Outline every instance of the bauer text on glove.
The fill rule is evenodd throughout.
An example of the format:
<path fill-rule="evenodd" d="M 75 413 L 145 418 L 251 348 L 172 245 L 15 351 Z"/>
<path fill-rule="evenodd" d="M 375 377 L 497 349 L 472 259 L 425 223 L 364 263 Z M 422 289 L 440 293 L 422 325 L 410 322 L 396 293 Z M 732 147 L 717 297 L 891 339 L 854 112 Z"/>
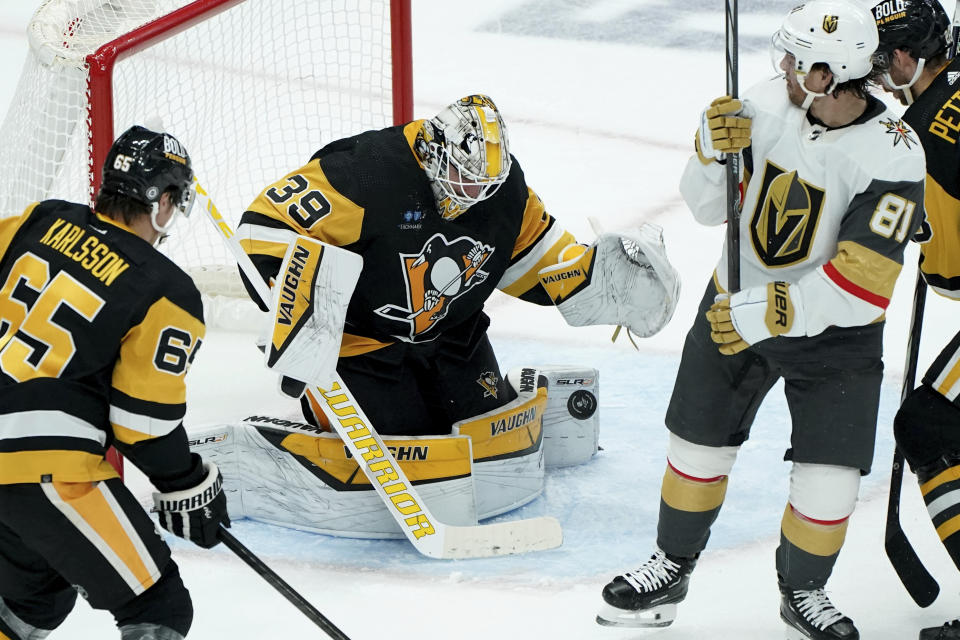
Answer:
<path fill-rule="evenodd" d="M 777 281 L 761 286 L 753 287 L 730 296 L 720 297 L 705 314 L 711 325 L 711 339 L 719 345 L 720 352 L 726 355 L 735 354 L 760 341 L 776 336 L 797 337 L 805 335 L 802 301 L 797 290 L 785 282 Z"/>

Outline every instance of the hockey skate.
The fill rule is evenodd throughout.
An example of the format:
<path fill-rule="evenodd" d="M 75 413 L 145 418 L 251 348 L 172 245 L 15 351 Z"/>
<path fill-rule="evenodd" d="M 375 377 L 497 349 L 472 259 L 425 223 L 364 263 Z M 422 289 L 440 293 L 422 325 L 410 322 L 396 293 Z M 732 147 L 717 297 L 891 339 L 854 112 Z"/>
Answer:
<path fill-rule="evenodd" d="M 859 640 L 859 633 L 851 619 L 847 618 L 833 606 L 823 588 L 812 590 L 794 590 L 780 582 L 781 599 L 780 614 L 787 627 L 785 637 L 789 640 Z"/>
<path fill-rule="evenodd" d="M 960 640 L 960 617 L 956 620 L 950 621 L 939 627 L 933 627 L 922 629 L 919 635 L 919 640 Z"/>
<path fill-rule="evenodd" d="M 608 626 L 651 627 L 666 627 L 675 620 L 677 605 L 686 597 L 690 575 L 696 564 L 696 558 L 687 558 L 672 556 L 659 549 L 641 567 L 614 578 L 603 590 L 604 605 L 596 619 L 597 623 Z"/>

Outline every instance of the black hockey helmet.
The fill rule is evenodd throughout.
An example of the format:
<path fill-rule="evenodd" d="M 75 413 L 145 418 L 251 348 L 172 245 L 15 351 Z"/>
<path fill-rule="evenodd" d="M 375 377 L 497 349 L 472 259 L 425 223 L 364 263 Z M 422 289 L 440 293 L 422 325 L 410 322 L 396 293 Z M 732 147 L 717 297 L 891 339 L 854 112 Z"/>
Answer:
<path fill-rule="evenodd" d="M 872 9 L 878 30 L 880 43 L 875 56 L 875 64 L 881 71 L 889 68 L 891 55 L 895 49 L 909 51 L 916 59 L 928 59 L 940 53 L 945 53 L 951 42 L 950 21 L 939 0 L 884 0 L 874 5 Z"/>
<path fill-rule="evenodd" d="M 186 150 L 177 139 L 166 133 L 152 131 L 136 124 L 128 129 L 116 139 L 108 153 L 102 172 L 101 190 L 108 193 L 114 193 L 148 205 L 155 205 L 165 191 L 172 191 L 172 201 L 184 215 L 188 215 L 193 199 L 193 174 L 190 158 Z"/>

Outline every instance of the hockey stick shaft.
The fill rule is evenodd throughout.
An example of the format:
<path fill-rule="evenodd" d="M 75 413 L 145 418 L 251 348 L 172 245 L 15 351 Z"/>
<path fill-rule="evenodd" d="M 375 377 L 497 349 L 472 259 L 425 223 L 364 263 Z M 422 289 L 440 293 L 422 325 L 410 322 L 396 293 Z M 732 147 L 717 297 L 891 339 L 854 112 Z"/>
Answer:
<path fill-rule="evenodd" d="M 926 607 L 935 601 L 939 593 L 939 585 L 923 564 L 902 528 L 899 516 L 899 509 L 905 461 L 901 452 L 895 447 L 892 467 L 885 535 L 885 551 L 898 576 L 910 595 L 919 606 Z M 926 294 L 926 285 L 918 264 L 917 275 L 901 397 L 901 405 L 915 385 L 918 356 Z M 951 40 L 946 56 L 951 59 L 956 56 L 960 34 L 960 0 L 955 2 L 951 30 Z"/>
<path fill-rule="evenodd" d="M 727 153 L 725 168 L 727 223 L 726 237 L 727 261 L 727 285 L 729 293 L 736 293 L 741 289 L 740 271 L 740 153 Z M 726 49 L 726 92 L 732 98 L 738 98 L 738 0 L 726 0 L 725 7 L 726 29 L 725 33 Z"/>
<path fill-rule="evenodd" d="M 895 448 L 892 466 L 885 534 L 885 551 L 899 578 L 910 595 L 919 606 L 926 607 L 933 603 L 939 594 L 939 585 L 923 564 L 902 528 L 899 516 L 899 510 L 904 468 L 904 458 L 899 449 Z M 926 284 L 918 267 L 917 280 L 914 292 L 914 297 L 901 396 L 901 404 L 912 391 L 915 383 L 926 293 Z"/>
<path fill-rule="evenodd" d="M 339 629 L 295 590 L 244 545 L 225 529 L 221 527 L 218 533 L 219 539 L 233 552 L 307 617 L 319 627 L 333 640 L 350 640 L 348 636 Z"/>
<path fill-rule="evenodd" d="M 341 439 L 404 534 L 418 552 L 434 558 L 486 557 L 554 548 L 562 543 L 562 533 L 558 520 L 545 517 L 488 525 L 454 526 L 444 524 L 431 514 L 424 500 L 409 480 L 340 376 L 334 372 L 333 379 L 318 385 L 312 380 L 311 388 L 331 427 Z M 269 308 L 272 295 L 266 283 L 205 190 L 197 182 L 196 189 L 198 203 L 219 233 L 262 302 Z"/>
<path fill-rule="evenodd" d="M 948 48 L 947 56 L 950 60 L 955 57 L 959 46 L 958 39 L 960 39 L 960 0 L 956 0 L 954 6 L 954 11 L 951 26 L 951 42 Z"/>

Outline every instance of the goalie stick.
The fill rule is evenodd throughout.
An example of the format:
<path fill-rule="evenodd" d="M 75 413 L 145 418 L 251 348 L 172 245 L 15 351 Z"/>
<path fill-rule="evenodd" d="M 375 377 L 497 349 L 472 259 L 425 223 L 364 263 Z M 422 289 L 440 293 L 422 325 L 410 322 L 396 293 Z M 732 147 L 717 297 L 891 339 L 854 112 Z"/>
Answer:
<path fill-rule="evenodd" d="M 562 542 L 561 524 L 554 518 L 545 516 L 493 524 L 464 526 L 447 525 L 435 518 L 414 486 L 408 479 L 339 375 L 335 373 L 331 381 L 308 381 L 331 427 L 342 440 L 407 538 L 418 552 L 432 558 L 458 558 L 489 557 L 557 548 Z M 217 230 L 236 260 L 239 267 L 264 303 L 269 307 L 272 295 L 264 280 L 205 190 L 195 181 L 197 203 Z"/>
<path fill-rule="evenodd" d="M 308 618 L 324 631 L 333 640 L 351 640 L 346 635 L 278 575 L 274 572 L 257 556 L 225 529 L 221 526 L 218 532 L 218 539 L 263 578 Z"/>
<path fill-rule="evenodd" d="M 900 499 L 903 476 L 904 458 L 899 449 L 895 448 L 891 476 L 885 532 L 885 550 L 888 558 L 904 586 L 918 606 L 927 607 L 935 601 L 939 593 L 939 585 L 920 560 L 902 528 L 899 517 Z M 926 292 L 926 284 L 918 267 L 910 329 L 907 347 L 906 359 L 901 397 L 901 404 L 914 387 Z"/>

